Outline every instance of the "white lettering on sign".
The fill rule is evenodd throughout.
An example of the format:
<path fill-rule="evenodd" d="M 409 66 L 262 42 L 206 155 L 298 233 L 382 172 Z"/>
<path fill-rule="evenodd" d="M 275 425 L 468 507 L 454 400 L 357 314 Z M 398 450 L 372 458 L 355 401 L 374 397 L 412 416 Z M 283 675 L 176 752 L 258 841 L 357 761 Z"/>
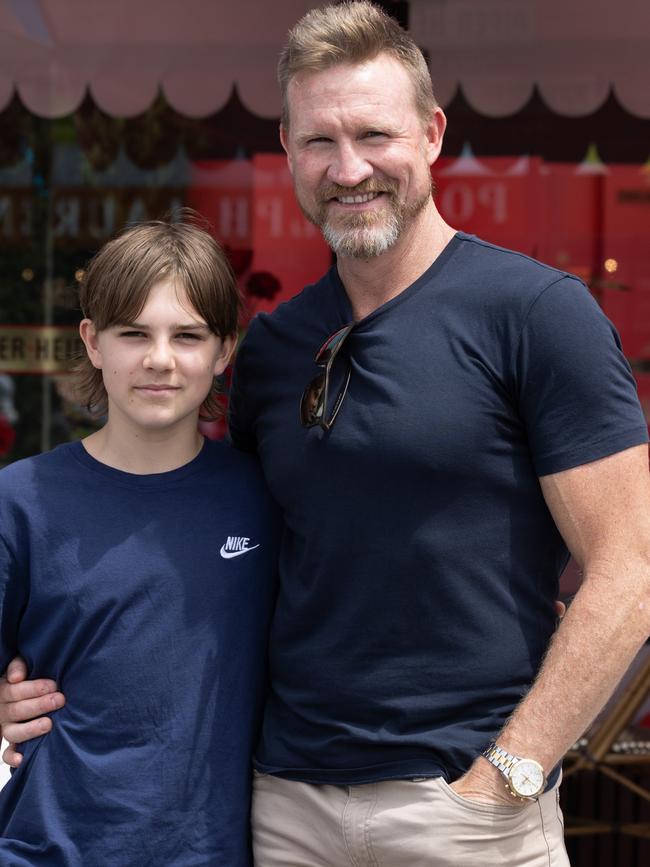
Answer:
<path fill-rule="evenodd" d="M 64 373 L 69 371 L 72 360 L 81 354 L 83 347 L 77 328 L 73 326 L 28 326 L 0 325 L 0 372 L 13 373 L 34 373 L 39 374 Z"/>
<path fill-rule="evenodd" d="M 75 238 L 79 235 L 80 225 L 80 204 L 78 199 L 74 198 L 63 197 L 55 202 L 54 209 L 55 215 L 54 236 L 58 238 Z"/>
<path fill-rule="evenodd" d="M 508 189 L 506 184 L 499 181 L 486 181 L 476 185 L 461 181 L 455 181 L 446 185 L 442 191 L 440 198 L 441 210 L 446 220 L 467 223 L 480 211 L 487 212 L 492 222 L 500 224 L 505 223 L 508 217 Z"/>
<path fill-rule="evenodd" d="M 248 240 L 250 232 L 249 223 L 250 206 L 248 198 L 244 196 L 232 197 L 225 196 L 219 200 L 218 211 L 218 233 L 220 237 L 241 240 Z"/>

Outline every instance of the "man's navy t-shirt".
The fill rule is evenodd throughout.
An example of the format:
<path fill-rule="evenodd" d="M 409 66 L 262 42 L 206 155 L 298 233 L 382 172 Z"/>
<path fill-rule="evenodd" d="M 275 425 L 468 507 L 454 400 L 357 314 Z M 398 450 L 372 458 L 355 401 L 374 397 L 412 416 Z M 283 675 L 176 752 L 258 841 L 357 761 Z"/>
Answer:
<path fill-rule="evenodd" d="M 280 563 L 280 592 L 272 626 L 270 694 L 256 763 L 260 770 L 312 782 L 357 783 L 395 777 L 443 774 L 450 780 L 459 776 L 499 730 L 534 678 L 555 625 L 553 604 L 568 553 L 547 508 L 537 479 L 648 441 L 633 378 L 612 327 L 578 279 L 459 232 L 430 268 L 406 290 L 355 325 L 332 366 L 332 400 L 350 364 L 349 388 L 331 432 L 301 427 L 298 408 L 303 389 L 319 371 L 313 357 L 328 336 L 353 319 L 349 300 L 335 270 L 270 315 L 257 316 L 239 353 L 233 390 L 231 428 L 235 444 L 258 453 L 271 492 L 282 508 L 286 524 Z"/>
<path fill-rule="evenodd" d="M 193 462 L 168 473 L 141 476 L 118 471 L 95 461 L 78 442 L 12 465 L 0 473 L 0 585 L 2 606 L 0 671 L 17 652 L 27 659 L 31 676 L 56 679 L 68 702 L 55 716 L 51 734 L 26 744 L 24 760 L 0 795 L 0 863 L 17 867 L 100 867 L 251 867 L 249 834 L 250 756 L 256 736 L 265 684 L 268 623 L 276 587 L 279 516 L 265 489 L 256 461 L 222 444 L 207 442 Z"/>

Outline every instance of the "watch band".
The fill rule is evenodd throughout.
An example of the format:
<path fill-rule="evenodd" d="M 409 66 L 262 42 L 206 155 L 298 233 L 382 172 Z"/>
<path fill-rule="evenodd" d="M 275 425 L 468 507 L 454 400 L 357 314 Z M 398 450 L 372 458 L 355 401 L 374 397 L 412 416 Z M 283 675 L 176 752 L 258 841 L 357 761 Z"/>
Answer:
<path fill-rule="evenodd" d="M 542 767 L 536 760 L 515 756 L 493 742 L 482 754 L 485 758 L 499 770 L 505 779 L 506 788 L 515 797 L 522 800 L 536 800 L 543 790 L 546 783 L 546 778 Z"/>
<path fill-rule="evenodd" d="M 495 743 L 493 743 L 483 752 L 483 756 L 502 772 L 507 777 L 509 777 L 509 773 L 517 762 L 521 760 L 520 758 L 511 754 Z"/>

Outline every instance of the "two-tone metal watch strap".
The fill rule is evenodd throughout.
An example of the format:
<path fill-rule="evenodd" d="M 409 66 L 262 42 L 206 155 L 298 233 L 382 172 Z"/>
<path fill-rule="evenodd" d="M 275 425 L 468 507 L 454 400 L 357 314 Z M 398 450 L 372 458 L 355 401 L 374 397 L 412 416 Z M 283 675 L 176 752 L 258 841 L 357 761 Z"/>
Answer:
<path fill-rule="evenodd" d="M 483 756 L 502 772 L 507 779 L 509 779 L 510 773 L 515 764 L 522 759 L 509 753 L 494 742 L 483 752 Z"/>
<path fill-rule="evenodd" d="M 545 785 L 545 776 L 542 768 L 537 761 L 530 759 L 525 759 L 511 754 L 494 742 L 481 754 L 499 770 L 504 778 L 506 787 L 510 794 L 521 801 L 535 800 Z M 522 765 L 528 765 L 536 767 L 541 778 L 541 785 L 538 789 L 525 794 L 520 791 L 519 786 L 515 779 L 515 775 L 520 776 L 517 769 Z M 531 782 L 524 774 L 525 781 Z"/>

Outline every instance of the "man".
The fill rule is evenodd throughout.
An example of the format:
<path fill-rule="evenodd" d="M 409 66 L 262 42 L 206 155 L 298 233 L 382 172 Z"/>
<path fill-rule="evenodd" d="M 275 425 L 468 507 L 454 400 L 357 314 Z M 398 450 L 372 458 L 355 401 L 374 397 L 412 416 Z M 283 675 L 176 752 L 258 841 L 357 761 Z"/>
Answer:
<path fill-rule="evenodd" d="M 301 208 L 319 226 L 338 257 L 330 273 L 273 314 L 256 318 L 237 360 L 230 429 L 236 446 L 258 452 L 271 490 L 283 509 L 286 527 L 280 564 L 281 584 L 271 637 L 271 688 L 257 754 L 253 827 L 257 865 L 566 865 L 557 801 L 558 763 L 606 700 L 649 633 L 650 522 L 646 427 L 617 337 L 579 280 L 458 232 L 443 222 L 431 195 L 431 168 L 440 153 L 446 118 L 433 97 L 427 68 L 414 42 L 377 8 L 361 2 L 312 10 L 293 29 L 279 65 L 284 107 L 281 134 Z M 553 601 L 568 547 L 583 568 L 584 584 L 554 637 Z M 4 697 L 22 696 L 25 684 L 4 689 Z"/>

